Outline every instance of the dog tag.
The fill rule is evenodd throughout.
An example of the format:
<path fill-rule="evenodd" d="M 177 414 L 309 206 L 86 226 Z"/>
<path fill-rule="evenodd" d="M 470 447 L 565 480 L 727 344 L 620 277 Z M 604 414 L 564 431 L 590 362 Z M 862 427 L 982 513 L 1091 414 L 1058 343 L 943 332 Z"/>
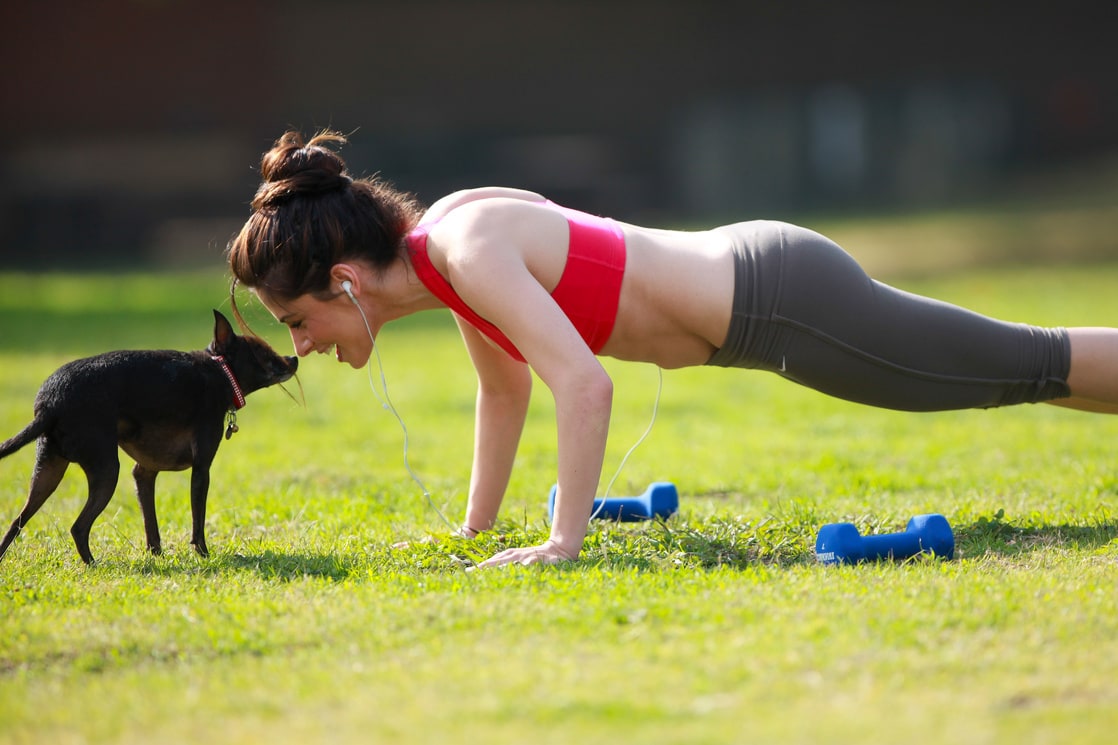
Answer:
<path fill-rule="evenodd" d="M 236 421 L 236 415 L 235 411 L 231 410 L 227 412 L 227 424 L 225 432 L 225 439 L 229 440 L 233 434 L 239 431 Z"/>

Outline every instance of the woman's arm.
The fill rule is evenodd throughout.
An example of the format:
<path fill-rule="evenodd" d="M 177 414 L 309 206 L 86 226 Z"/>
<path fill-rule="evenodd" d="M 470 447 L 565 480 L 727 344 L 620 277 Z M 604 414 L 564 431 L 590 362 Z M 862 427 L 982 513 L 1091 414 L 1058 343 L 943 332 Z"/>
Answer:
<path fill-rule="evenodd" d="M 488 342 L 475 328 L 456 316 L 456 320 L 478 376 L 473 466 L 464 527 L 475 533 L 490 529 L 494 523 L 507 488 L 527 413 L 532 383 L 531 373 L 527 365 L 511 358 L 503 351 Z"/>
<path fill-rule="evenodd" d="M 550 540 L 541 546 L 504 551 L 482 565 L 547 562 L 576 558 L 581 550 L 601 471 L 612 403 L 612 382 L 575 328 L 528 266 L 531 256 L 540 264 L 566 248 L 567 232 L 565 220 L 551 212 L 503 199 L 457 211 L 430 234 L 429 248 L 443 253 L 448 279 L 465 303 L 506 333 L 553 394 L 555 400 L 558 444 L 558 491 Z M 497 455 L 487 454 L 482 459 L 497 461 Z"/>
<path fill-rule="evenodd" d="M 582 549 L 601 473 L 612 405 L 612 381 L 593 357 L 594 366 L 586 365 L 569 366 L 565 369 L 553 367 L 540 371 L 541 378 L 552 391 L 555 400 L 558 444 L 558 486 L 549 541 L 543 546 L 532 549 L 514 549 L 493 557 L 483 564 L 527 563 L 577 558 Z M 557 554 L 547 550 L 549 545 L 559 550 Z"/>

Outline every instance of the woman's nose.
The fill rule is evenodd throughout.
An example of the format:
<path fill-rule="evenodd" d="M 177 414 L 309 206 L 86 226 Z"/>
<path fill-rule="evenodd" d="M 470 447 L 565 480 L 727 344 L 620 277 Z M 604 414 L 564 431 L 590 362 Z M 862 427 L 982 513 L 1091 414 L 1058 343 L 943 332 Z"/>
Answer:
<path fill-rule="evenodd" d="M 292 328 L 290 332 L 292 339 L 294 350 L 299 357 L 305 357 L 313 350 L 314 346 L 313 342 L 304 331 Z"/>

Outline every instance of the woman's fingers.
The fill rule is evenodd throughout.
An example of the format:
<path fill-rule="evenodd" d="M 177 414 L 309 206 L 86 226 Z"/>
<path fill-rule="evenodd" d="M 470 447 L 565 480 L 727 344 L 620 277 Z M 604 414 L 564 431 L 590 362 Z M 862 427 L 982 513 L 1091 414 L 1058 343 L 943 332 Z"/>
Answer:
<path fill-rule="evenodd" d="M 532 547 L 507 549 L 496 554 L 478 565 L 478 568 L 485 568 L 515 564 L 527 566 L 540 563 L 551 564 L 571 560 L 558 546 L 549 541 L 541 545 Z"/>

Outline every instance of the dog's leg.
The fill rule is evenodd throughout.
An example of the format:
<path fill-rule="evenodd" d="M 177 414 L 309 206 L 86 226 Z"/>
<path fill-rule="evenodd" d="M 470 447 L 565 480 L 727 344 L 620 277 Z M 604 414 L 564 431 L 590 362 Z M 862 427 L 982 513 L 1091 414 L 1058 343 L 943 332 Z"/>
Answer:
<path fill-rule="evenodd" d="M 158 472 L 147 469 L 137 463 L 132 470 L 138 500 L 142 513 L 148 549 L 154 555 L 161 555 L 161 540 L 155 505 L 155 483 Z"/>
<path fill-rule="evenodd" d="M 4 556 L 10 545 L 19 534 L 24 526 L 58 487 L 69 465 L 68 461 L 53 451 L 45 438 L 41 438 L 38 443 L 36 463 L 32 474 L 28 498 L 21 513 L 12 523 L 7 533 L 0 544 L 0 560 Z"/>
<path fill-rule="evenodd" d="M 89 495 L 86 504 L 70 530 L 81 557 L 86 564 L 93 564 L 93 557 L 89 548 L 89 538 L 92 525 L 108 504 L 114 492 L 119 476 L 119 463 L 114 442 L 110 459 L 101 458 L 94 461 L 79 462 L 86 474 L 89 487 Z"/>
<path fill-rule="evenodd" d="M 205 523 L 208 491 L 210 478 L 209 473 L 209 463 L 195 463 L 192 468 L 191 479 L 191 502 L 193 526 L 192 531 L 192 544 L 199 555 L 205 558 L 209 555 L 205 540 Z"/>

